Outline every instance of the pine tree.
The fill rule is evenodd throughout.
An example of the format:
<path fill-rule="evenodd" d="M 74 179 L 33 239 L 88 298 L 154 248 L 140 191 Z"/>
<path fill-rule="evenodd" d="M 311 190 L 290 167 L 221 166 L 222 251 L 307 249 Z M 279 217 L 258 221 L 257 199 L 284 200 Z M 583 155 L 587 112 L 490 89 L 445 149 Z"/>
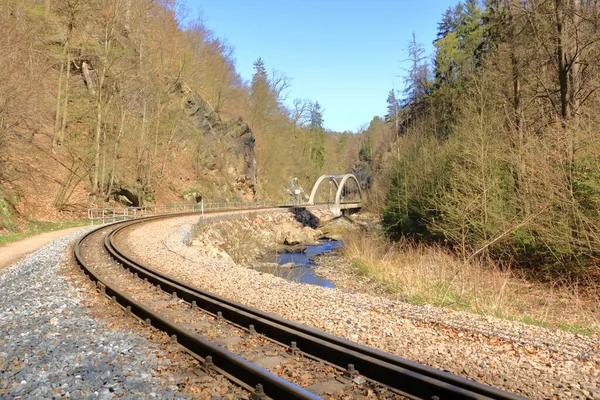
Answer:
<path fill-rule="evenodd" d="M 416 111 L 418 104 L 427 94 L 429 85 L 429 68 L 425 56 L 425 51 L 422 45 L 417 42 L 415 33 L 413 31 L 412 39 L 409 43 L 408 50 L 411 67 L 407 76 L 405 79 L 405 104 L 411 108 L 413 112 Z"/>
<path fill-rule="evenodd" d="M 252 78 L 251 87 L 251 95 L 257 95 L 261 90 L 265 90 L 268 86 L 268 76 L 263 60 L 259 57 L 253 64 L 255 72 Z"/>
<path fill-rule="evenodd" d="M 387 105 L 387 113 L 385 116 L 385 121 L 391 125 L 394 129 L 395 133 L 398 134 L 399 132 L 400 123 L 399 119 L 400 115 L 400 104 L 397 98 L 396 93 L 393 88 L 388 94 L 387 101 L 386 99 Z"/>
<path fill-rule="evenodd" d="M 320 172 L 324 165 L 325 161 L 325 136 L 323 115 L 323 111 L 319 103 L 317 102 L 312 104 L 310 112 L 310 119 L 309 128 L 311 132 L 312 141 L 311 146 L 311 158 L 318 172 Z"/>
<path fill-rule="evenodd" d="M 314 130 L 324 130 L 323 123 L 323 111 L 319 103 L 315 102 L 312 106 L 310 112 L 310 118 L 309 129 Z"/>
<path fill-rule="evenodd" d="M 252 77 L 250 91 L 250 96 L 251 122 L 253 126 L 259 128 L 266 123 L 265 118 L 271 113 L 272 109 L 273 97 L 271 92 L 269 78 L 263 61 L 260 57 L 253 63 L 255 72 Z"/>

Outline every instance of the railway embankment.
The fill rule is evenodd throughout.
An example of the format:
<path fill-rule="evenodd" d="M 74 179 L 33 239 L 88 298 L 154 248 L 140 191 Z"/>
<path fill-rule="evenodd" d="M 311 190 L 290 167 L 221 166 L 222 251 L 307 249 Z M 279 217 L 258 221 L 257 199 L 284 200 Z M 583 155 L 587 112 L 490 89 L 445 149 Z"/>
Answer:
<path fill-rule="evenodd" d="M 326 209 L 316 209 L 308 210 L 301 207 L 290 212 L 286 209 L 275 211 L 264 212 L 260 211 L 240 214 L 221 215 L 217 217 L 209 216 L 199 219 L 185 239 L 193 251 L 204 256 L 222 259 L 245 266 L 251 267 L 264 264 L 264 260 L 269 259 L 273 260 L 275 255 L 284 252 L 302 252 L 305 247 L 319 244 L 319 240 L 326 239 L 340 239 L 342 230 L 355 228 L 349 220 L 342 218 L 334 218 L 333 214 Z"/>

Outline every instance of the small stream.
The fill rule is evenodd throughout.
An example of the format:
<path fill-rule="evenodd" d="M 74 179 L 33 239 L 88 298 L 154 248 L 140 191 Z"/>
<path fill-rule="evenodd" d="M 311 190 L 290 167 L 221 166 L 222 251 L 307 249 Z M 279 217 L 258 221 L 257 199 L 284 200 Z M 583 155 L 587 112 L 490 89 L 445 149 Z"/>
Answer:
<path fill-rule="evenodd" d="M 319 254 L 325 253 L 342 246 L 342 242 L 333 240 L 321 241 L 318 245 L 306 246 L 305 251 L 301 253 L 282 253 L 277 255 L 277 264 L 284 265 L 292 262 L 297 265 L 293 268 L 286 268 L 265 266 L 255 267 L 254 269 L 261 272 L 269 273 L 282 278 L 295 282 L 315 285 L 333 288 L 333 283 L 317 276 L 315 270 L 319 265 L 314 262 L 313 257 Z"/>

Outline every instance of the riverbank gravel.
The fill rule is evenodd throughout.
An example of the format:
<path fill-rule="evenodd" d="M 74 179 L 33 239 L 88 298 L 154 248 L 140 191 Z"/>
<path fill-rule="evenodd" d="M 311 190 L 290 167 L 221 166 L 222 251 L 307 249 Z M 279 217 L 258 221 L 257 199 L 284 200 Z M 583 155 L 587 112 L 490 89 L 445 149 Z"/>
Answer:
<path fill-rule="evenodd" d="M 200 217 L 183 217 L 166 221 L 148 223 L 129 233 L 127 240 L 129 250 L 142 261 L 172 276 L 231 299 L 266 311 L 400 356 L 418 362 L 532 398 L 565 398 L 600 399 L 600 340 L 563 331 L 557 331 L 494 318 L 395 301 L 375 295 L 345 291 L 295 283 L 239 266 L 229 260 L 210 257 L 188 245 L 193 227 Z"/>
<path fill-rule="evenodd" d="M 66 249 L 86 230 L 83 229 L 48 244 L 0 274 L 0 399 L 37 398 L 83 398 L 108 399 L 120 397 L 137 398 L 183 398 L 175 386 L 164 385 L 160 379 L 153 377 L 160 373 L 159 360 L 165 356 L 156 344 L 151 343 L 132 331 L 112 327 L 91 315 L 88 308 L 83 304 L 84 289 L 72 286 L 60 272 L 61 265 Z"/>

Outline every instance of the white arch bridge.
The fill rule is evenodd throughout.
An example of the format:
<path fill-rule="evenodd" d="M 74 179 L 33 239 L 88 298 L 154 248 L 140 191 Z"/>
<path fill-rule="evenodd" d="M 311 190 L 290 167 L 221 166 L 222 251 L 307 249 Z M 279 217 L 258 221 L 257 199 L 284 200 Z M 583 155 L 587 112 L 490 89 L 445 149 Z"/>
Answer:
<path fill-rule="evenodd" d="M 353 174 L 341 174 L 337 175 L 327 174 L 319 177 L 312 189 L 309 199 L 308 204 L 328 204 L 329 208 L 335 216 L 340 216 L 346 211 L 356 211 L 362 208 L 362 194 L 359 181 Z"/>

